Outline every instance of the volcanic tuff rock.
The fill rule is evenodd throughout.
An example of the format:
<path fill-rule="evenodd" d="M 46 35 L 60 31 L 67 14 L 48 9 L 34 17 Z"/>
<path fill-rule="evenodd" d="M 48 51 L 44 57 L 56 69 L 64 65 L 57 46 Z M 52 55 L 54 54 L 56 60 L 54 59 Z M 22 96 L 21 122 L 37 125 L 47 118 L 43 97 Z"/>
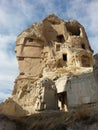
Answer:
<path fill-rule="evenodd" d="M 98 91 L 95 73 L 93 73 L 93 64 L 95 67 L 93 57 L 93 51 L 90 46 L 84 27 L 77 21 L 73 20 L 69 21 L 64 21 L 53 14 L 48 16 L 40 23 L 35 23 L 30 27 L 22 32 L 17 38 L 15 51 L 18 62 L 19 68 L 19 75 L 15 81 L 15 85 L 12 93 L 12 97 L 8 99 L 3 103 L 0 106 L 1 113 L 5 113 L 9 115 L 19 116 L 30 115 L 34 113 L 54 111 L 60 112 L 60 110 L 66 111 L 71 109 L 75 107 L 76 108 L 82 105 L 88 104 L 88 103 L 92 104 L 98 102 L 98 98 L 97 89 Z M 10 113 L 9 110 L 7 110 L 11 107 Z"/>

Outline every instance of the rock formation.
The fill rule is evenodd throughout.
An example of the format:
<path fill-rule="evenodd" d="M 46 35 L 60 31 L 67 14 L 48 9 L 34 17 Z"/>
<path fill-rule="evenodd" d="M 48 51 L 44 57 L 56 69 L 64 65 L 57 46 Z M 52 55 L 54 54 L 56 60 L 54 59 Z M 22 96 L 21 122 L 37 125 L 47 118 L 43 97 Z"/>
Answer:
<path fill-rule="evenodd" d="M 74 20 L 70 21 L 65 21 L 52 14 L 47 17 L 40 23 L 36 23 L 27 29 L 22 32 L 17 38 L 15 51 L 18 62 L 19 68 L 19 75 L 15 81 L 15 85 L 12 93 L 12 97 L 5 102 L 0 108 L 2 113 L 6 113 L 10 115 L 15 115 L 19 116 L 30 115 L 36 113 L 47 111 L 55 111 L 53 110 L 59 111 L 61 110 L 65 111 L 73 107 L 77 107 L 81 105 L 88 104 L 92 104 L 98 102 L 97 89 L 98 91 L 97 85 L 96 78 L 94 78 L 93 69 L 94 62 L 93 57 L 93 51 L 90 46 L 84 27 L 78 22 Z M 6 110 L 6 106 L 10 106 L 10 102 L 11 102 L 13 109 L 11 114 Z M 19 111 L 22 111 L 20 115 Z"/>
<path fill-rule="evenodd" d="M 96 80 L 97 84 L 98 84 L 98 53 L 94 55 L 94 68 L 93 66 L 94 70 L 93 68 L 94 72 L 94 76 Z"/>

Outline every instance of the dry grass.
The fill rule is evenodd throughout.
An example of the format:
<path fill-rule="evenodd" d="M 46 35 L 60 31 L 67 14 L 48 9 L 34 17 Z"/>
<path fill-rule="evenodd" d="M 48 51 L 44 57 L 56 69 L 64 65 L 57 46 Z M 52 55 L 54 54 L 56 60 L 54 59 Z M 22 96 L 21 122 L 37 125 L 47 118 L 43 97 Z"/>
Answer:
<path fill-rule="evenodd" d="M 95 123 L 98 119 L 96 118 L 95 118 L 98 113 L 96 115 L 94 112 L 87 109 L 87 110 L 82 107 L 78 108 L 76 112 L 65 112 L 67 113 L 63 112 L 47 112 L 36 114 L 30 115 L 32 116 L 17 118 L 18 119 L 11 117 L 11 120 L 15 122 L 19 126 L 25 126 L 22 128 L 26 128 L 24 129 L 22 130 L 65 130 L 69 127 L 73 127 L 78 121 L 78 123 L 81 122 L 85 122 L 85 124 L 87 123 L 91 124 L 89 123 Z"/>
<path fill-rule="evenodd" d="M 63 114 L 65 113 L 45 113 L 41 114 L 37 114 L 33 115 L 32 116 L 27 118 L 26 120 L 28 120 L 26 121 L 30 123 L 29 127 L 30 125 L 29 130 L 47 130 L 45 129 L 50 130 L 55 129 L 53 130 L 57 129 L 57 127 L 58 125 L 62 127 L 66 127 L 63 121 Z"/>
<path fill-rule="evenodd" d="M 76 120 L 85 120 L 89 118 L 90 118 L 91 114 L 92 116 L 92 111 L 87 109 L 85 109 L 81 107 L 82 108 L 77 109 L 77 110 L 73 115 L 73 116 L 75 119 Z"/>

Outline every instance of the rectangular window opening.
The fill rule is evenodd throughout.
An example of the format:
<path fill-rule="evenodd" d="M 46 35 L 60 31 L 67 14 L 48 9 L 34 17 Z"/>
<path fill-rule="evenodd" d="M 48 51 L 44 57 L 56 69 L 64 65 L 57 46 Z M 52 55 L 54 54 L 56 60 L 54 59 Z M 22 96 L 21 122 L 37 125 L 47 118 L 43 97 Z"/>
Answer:
<path fill-rule="evenodd" d="M 63 60 L 66 61 L 67 61 L 67 54 L 63 54 Z"/>
<path fill-rule="evenodd" d="M 56 47 L 56 51 L 60 51 L 60 44 L 57 44 Z"/>
<path fill-rule="evenodd" d="M 57 38 L 57 42 L 64 43 L 65 41 L 64 37 L 61 33 L 61 35 L 58 35 Z"/>
<path fill-rule="evenodd" d="M 83 44 L 80 46 L 84 49 L 86 49 L 85 44 Z"/>

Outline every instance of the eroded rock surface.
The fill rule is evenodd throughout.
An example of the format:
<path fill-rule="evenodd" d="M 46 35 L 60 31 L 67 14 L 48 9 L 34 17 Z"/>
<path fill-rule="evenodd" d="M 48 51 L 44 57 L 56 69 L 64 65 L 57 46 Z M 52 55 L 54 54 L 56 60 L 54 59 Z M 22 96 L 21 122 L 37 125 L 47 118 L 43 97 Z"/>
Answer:
<path fill-rule="evenodd" d="M 23 116 L 41 112 L 52 111 L 59 111 L 61 110 L 66 111 L 71 106 L 79 107 L 79 105 L 96 102 L 98 100 L 96 92 L 98 89 L 94 79 L 93 70 L 94 61 L 93 58 L 93 50 L 92 50 L 84 28 L 78 21 L 73 20 L 69 21 L 64 21 L 53 14 L 48 16 L 40 23 L 35 23 L 27 29 L 22 32 L 17 38 L 15 51 L 18 62 L 19 68 L 19 74 L 15 81 L 14 90 L 13 88 L 12 97 L 3 103 L 0 108 L 1 109 L 1 113 L 5 113 L 11 115 Z M 12 106 L 11 113 L 6 109 Z"/>
<path fill-rule="evenodd" d="M 77 67 L 92 67 L 93 65 L 92 51 L 83 26 L 79 23 L 76 21 L 65 21 L 61 19 L 54 15 L 49 15 L 49 16 L 45 18 L 42 22 L 43 23 L 36 23 L 34 24 L 29 28 L 21 33 L 17 38 L 16 45 L 16 50 L 15 48 L 16 55 L 19 65 L 19 72 L 20 74 L 18 78 L 22 78 L 29 77 L 35 79 L 41 77 L 43 74 L 43 69 L 47 68 L 49 72 L 59 68 L 72 66 Z"/>

